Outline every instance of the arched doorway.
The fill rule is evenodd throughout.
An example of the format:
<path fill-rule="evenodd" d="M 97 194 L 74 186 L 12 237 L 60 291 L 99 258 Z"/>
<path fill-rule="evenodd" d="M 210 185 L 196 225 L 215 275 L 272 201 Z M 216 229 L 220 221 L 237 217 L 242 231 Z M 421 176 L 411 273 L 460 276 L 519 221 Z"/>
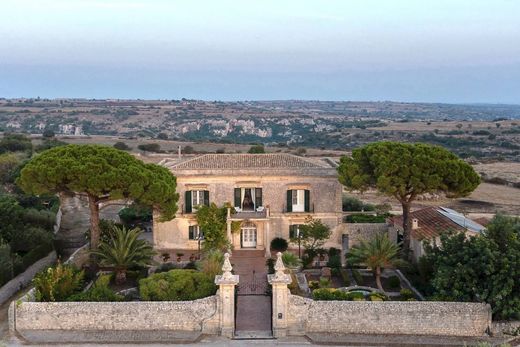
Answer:
<path fill-rule="evenodd" d="M 241 247 L 244 248 L 256 248 L 257 242 L 257 228 L 255 224 L 250 222 L 244 222 L 241 227 Z"/>

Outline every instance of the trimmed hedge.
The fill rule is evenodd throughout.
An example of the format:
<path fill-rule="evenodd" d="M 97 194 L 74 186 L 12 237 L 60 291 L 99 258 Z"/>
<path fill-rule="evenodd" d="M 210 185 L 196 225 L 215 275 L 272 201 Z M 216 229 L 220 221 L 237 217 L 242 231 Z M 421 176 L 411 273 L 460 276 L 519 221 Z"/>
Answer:
<path fill-rule="evenodd" d="M 212 279 L 204 273 L 193 270 L 182 270 L 176 269 L 167 272 L 154 274 L 149 277 L 139 281 L 139 290 L 142 300 L 147 301 L 186 301 L 200 299 L 215 294 L 216 287 Z"/>

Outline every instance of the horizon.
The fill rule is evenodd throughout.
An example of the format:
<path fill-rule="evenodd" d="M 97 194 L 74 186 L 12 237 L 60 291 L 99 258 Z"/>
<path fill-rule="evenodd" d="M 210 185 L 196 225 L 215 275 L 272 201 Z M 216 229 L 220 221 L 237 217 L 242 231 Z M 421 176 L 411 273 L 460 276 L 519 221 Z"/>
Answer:
<path fill-rule="evenodd" d="M 0 57 L 0 95 L 10 99 L 21 97 L 107 99 L 186 99 L 231 101 L 246 100 L 319 100 L 336 101 L 359 100 L 369 102 L 376 100 L 415 103 L 480 104 L 520 104 L 520 46 L 512 43 L 520 41 L 520 24 L 515 14 L 520 13 L 520 2 L 505 0 L 494 1 L 474 0 L 417 2 L 412 0 L 380 1 L 332 1 L 320 4 L 310 1 L 220 1 L 68 0 L 5 0 L 0 7 L 0 34 L 4 38 L 3 53 Z"/>

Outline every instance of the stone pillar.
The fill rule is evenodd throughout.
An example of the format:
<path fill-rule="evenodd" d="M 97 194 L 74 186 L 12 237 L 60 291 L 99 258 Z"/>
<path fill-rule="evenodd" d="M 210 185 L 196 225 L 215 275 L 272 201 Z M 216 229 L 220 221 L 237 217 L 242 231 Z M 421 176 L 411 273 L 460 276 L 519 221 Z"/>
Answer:
<path fill-rule="evenodd" d="M 272 319 L 273 337 L 283 337 L 287 335 L 288 296 L 289 292 L 288 286 L 292 281 L 291 276 L 285 273 L 285 267 L 282 260 L 282 255 L 279 251 L 277 254 L 277 260 L 275 266 L 275 274 L 268 275 L 268 281 L 272 286 Z"/>
<path fill-rule="evenodd" d="M 271 257 L 270 246 L 270 240 L 271 242 L 270 235 L 270 222 L 269 220 L 265 223 L 264 228 L 264 236 L 265 252 L 265 256 L 266 258 L 270 258 Z"/>
<path fill-rule="evenodd" d="M 231 338 L 233 337 L 235 328 L 235 287 L 239 282 L 239 276 L 231 274 L 232 268 L 229 258 L 231 256 L 227 252 L 224 256 L 225 260 L 222 267 L 223 275 L 217 275 L 215 279 L 215 284 L 219 286 L 219 303 L 218 307 L 220 319 L 220 335 Z"/>
<path fill-rule="evenodd" d="M 231 218 L 231 210 L 228 206 L 227 211 L 227 238 L 231 245 L 231 249 L 229 250 L 230 252 L 233 247 L 234 243 L 234 238 L 232 232 L 232 222 L 230 218 Z"/>

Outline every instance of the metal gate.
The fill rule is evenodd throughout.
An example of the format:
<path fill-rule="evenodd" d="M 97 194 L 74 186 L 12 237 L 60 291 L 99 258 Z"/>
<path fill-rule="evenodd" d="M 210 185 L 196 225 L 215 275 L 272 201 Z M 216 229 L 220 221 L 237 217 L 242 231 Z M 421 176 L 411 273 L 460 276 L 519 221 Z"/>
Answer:
<path fill-rule="evenodd" d="M 254 269 L 252 273 L 252 278 L 244 281 L 240 281 L 236 288 L 236 293 L 238 296 L 253 295 L 270 295 L 269 285 L 268 284 L 267 279 L 265 274 L 257 275 Z"/>

